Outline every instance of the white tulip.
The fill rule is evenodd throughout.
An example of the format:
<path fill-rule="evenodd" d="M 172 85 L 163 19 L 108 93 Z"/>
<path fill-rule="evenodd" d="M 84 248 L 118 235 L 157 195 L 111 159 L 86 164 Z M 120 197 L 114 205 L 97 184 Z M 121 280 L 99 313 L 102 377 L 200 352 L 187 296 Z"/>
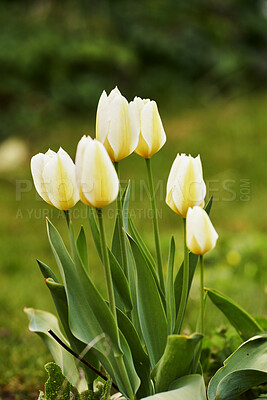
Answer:
<path fill-rule="evenodd" d="M 195 159 L 190 155 L 188 156 L 184 154 L 178 154 L 172 165 L 167 184 L 167 188 L 166 201 L 170 208 L 180 215 L 185 218 L 189 207 L 192 207 L 197 205 L 203 207 L 204 205 L 204 200 L 206 193 L 206 186 L 202 174 L 202 167 L 199 155 Z"/>
<path fill-rule="evenodd" d="M 135 97 L 133 101 L 130 104 L 130 108 L 132 111 L 135 118 L 138 129 L 139 135 L 139 139 L 138 144 L 135 150 L 136 153 L 145 158 L 150 158 L 165 144 L 166 140 L 166 135 L 162 123 L 158 110 L 156 102 L 149 99 L 142 99 L 139 97 Z"/>
<path fill-rule="evenodd" d="M 61 210 L 67 210 L 73 207 L 79 199 L 79 196 L 76 182 L 75 171 L 75 166 L 69 155 L 68 155 L 61 147 L 57 153 L 49 149 L 45 154 L 40 153 L 32 157 L 31 162 L 31 170 L 35 186 L 38 193 L 46 202 Z"/>
<path fill-rule="evenodd" d="M 76 176 L 80 199 L 86 204 L 98 208 L 102 208 L 115 200 L 118 194 L 119 186 L 119 182 L 117 174 L 106 150 L 103 144 L 97 140 L 93 140 L 89 137 L 83 136 L 79 143 L 78 143 L 75 162 L 76 164 Z"/>
<path fill-rule="evenodd" d="M 96 119 L 96 138 L 103 143 L 112 161 L 118 161 L 126 157 L 134 151 L 138 142 L 138 132 L 133 115 L 129 108 L 129 105 L 125 97 L 121 95 L 121 94 L 117 87 L 112 90 L 108 96 L 104 90 L 99 100 Z"/>
<path fill-rule="evenodd" d="M 205 210 L 198 206 L 188 209 L 186 220 L 186 240 L 188 249 L 192 252 L 198 255 L 203 255 L 214 248 L 218 239 L 218 235 L 212 224 L 208 215 Z"/>

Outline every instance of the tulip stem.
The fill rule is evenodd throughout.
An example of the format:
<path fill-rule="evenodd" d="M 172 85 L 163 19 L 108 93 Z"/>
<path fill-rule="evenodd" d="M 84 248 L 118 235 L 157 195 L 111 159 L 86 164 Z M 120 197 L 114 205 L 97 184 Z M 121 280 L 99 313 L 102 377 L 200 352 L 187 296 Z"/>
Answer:
<path fill-rule="evenodd" d="M 122 261 L 122 265 L 126 278 L 128 275 L 128 267 L 127 258 L 126 243 L 124 234 L 123 229 L 123 225 L 122 206 L 122 202 L 121 185 L 119 188 L 119 192 L 117 198 L 117 205 L 118 227 L 119 239 L 121 251 Z M 119 164 L 118 162 L 114 162 L 114 166 L 116 170 L 119 179 Z"/>
<path fill-rule="evenodd" d="M 200 333 L 204 335 L 204 259 L 203 255 L 200 255 Z"/>
<path fill-rule="evenodd" d="M 157 212 L 155 200 L 155 195 L 153 179 L 150 158 L 145 158 L 147 170 L 149 184 L 150 196 L 152 210 L 153 220 L 154 236 L 156 252 L 157 260 L 158 272 L 160 284 L 161 290 L 162 288 L 163 293 L 165 292 L 164 283 L 163 271 L 162 258 L 160 243 L 159 232 L 157 213 Z"/>
<path fill-rule="evenodd" d="M 98 217 L 100 234 L 101 241 L 101 245 L 103 260 L 103 265 L 104 265 L 106 281 L 108 294 L 109 302 L 109 306 L 117 324 L 115 301 L 114 293 L 112 280 L 111 271 L 109 259 L 107 246 L 106 242 L 104 226 L 103 221 L 102 209 L 96 209 Z"/>
<path fill-rule="evenodd" d="M 180 334 L 183 321 L 185 312 L 188 294 L 189 276 L 189 254 L 186 242 L 186 220 L 184 217 L 184 253 L 183 274 L 183 281 L 182 292 L 180 302 L 179 309 L 176 321 L 175 332 L 179 333 Z"/>
<path fill-rule="evenodd" d="M 204 259 L 203 255 L 200 255 L 199 259 L 200 267 L 200 332 L 204 337 Z M 193 374 L 196 373 L 201 356 L 202 347 L 203 339 L 201 339 L 201 341 L 198 345 L 196 352 L 196 354 L 194 364 L 192 371 Z"/>

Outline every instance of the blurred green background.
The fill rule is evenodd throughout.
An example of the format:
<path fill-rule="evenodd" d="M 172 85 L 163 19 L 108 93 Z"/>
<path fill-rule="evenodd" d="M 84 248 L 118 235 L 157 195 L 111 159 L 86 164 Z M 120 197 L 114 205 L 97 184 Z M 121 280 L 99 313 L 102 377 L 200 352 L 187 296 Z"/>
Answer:
<path fill-rule="evenodd" d="M 0 250 L 0 399 L 35 399 L 45 380 L 43 365 L 51 357 L 39 338 L 28 332 L 23 307 L 27 306 L 54 311 L 53 305 L 35 261 L 38 257 L 57 271 L 46 236 L 45 217 L 49 217 L 67 240 L 64 217 L 59 212 L 40 200 L 32 184 L 29 166 L 30 157 L 37 152 L 44 152 L 50 147 L 56 151 L 61 145 L 74 159 L 77 142 L 84 133 L 94 135 L 95 115 L 98 99 L 103 89 L 109 91 L 117 85 L 129 101 L 136 95 L 157 100 L 168 140 L 166 145 L 152 160 L 157 193 L 164 261 L 166 265 L 170 237 L 173 232 L 177 243 L 176 268 L 182 260 L 182 221 L 165 204 L 165 188 L 170 167 L 177 153 L 201 154 L 208 194 L 215 196 L 211 216 L 220 237 L 216 249 L 206 257 L 206 285 L 224 291 L 255 316 L 266 316 L 267 296 L 266 266 L 267 262 L 267 170 L 266 166 L 267 130 L 267 1 L 243 0 L 186 0 L 102 1 L 2 0 L 0 4 L 0 104 L 1 108 L 0 127 L 1 238 Z M 148 200 L 144 160 L 135 154 L 121 162 L 121 176 L 123 184 L 132 179 L 131 215 L 154 254 L 150 206 Z M 83 205 L 79 204 L 74 209 L 74 222 L 77 232 L 82 222 L 87 230 L 92 272 L 95 281 L 104 292 L 103 270 L 93 246 Z M 198 280 L 196 276 L 191 295 L 184 328 L 194 330 L 198 309 Z M 210 331 L 228 323 L 218 314 L 212 305 L 207 306 L 207 325 Z M 113 228 L 114 205 L 105 210 L 106 224 L 109 238 Z"/>

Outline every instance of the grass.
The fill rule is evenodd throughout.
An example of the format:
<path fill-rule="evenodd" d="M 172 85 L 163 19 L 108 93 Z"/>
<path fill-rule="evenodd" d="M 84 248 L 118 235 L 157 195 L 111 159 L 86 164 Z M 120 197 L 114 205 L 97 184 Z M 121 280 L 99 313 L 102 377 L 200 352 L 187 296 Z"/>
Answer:
<path fill-rule="evenodd" d="M 162 116 L 168 140 L 165 146 L 151 161 L 156 183 L 164 265 L 166 265 L 170 235 L 174 233 L 177 245 L 176 264 L 178 268 L 182 259 L 182 221 L 165 205 L 165 189 L 169 170 L 177 152 L 190 153 L 195 156 L 200 152 L 209 196 L 214 194 L 214 203 L 211 216 L 219 235 L 218 245 L 214 251 L 206 257 L 205 281 L 207 286 L 220 290 L 232 298 L 254 315 L 266 315 L 267 298 L 266 271 L 267 255 L 266 251 L 267 221 L 265 210 L 267 191 L 266 149 L 267 145 L 267 94 L 227 102 L 223 100 L 207 107 L 178 112 L 176 116 Z M 57 271 L 46 236 L 45 217 L 49 217 L 67 240 L 64 218 L 62 214 L 39 199 L 31 182 L 29 166 L 25 165 L 21 170 L 1 177 L 1 189 L 0 193 L 1 209 L 0 229 L 1 239 L 0 296 L 0 323 L 1 359 L 5 361 L 0 364 L 0 397 L 35 399 L 45 380 L 43 364 L 52 358 L 38 337 L 28 332 L 27 320 L 22 307 L 27 306 L 54 311 L 54 306 L 34 259 L 39 258 Z M 132 182 L 131 214 L 149 247 L 154 253 L 152 230 L 151 210 L 148 201 L 145 161 L 135 154 L 120 163 L 121 177 L 124 184 L 130 177 Z M 35 141 L 30 144 L 31 154 L 46 151 L 49 146 L 56 151 L 60 145 L 74 157 L 77 143 L 83 133 L 93 133 L 92 121 L 67 119 L 52 126 L 44 125 Z M 77 231 L 81 223 L 85 226 L 89 239 L 88 245 L 93 279 L 103 289 L 103 269 L 98 260 L 90 234 L 83 204 L 78 204 L 74 209 L 74 224 Z M 198 272 L 192 290 L 184 328 L 194 330 L 198 305 Z M 228 323 L 218 314 L 212 305 L 208 303 L 207 315 L 208 330 Z M 114 205 L 105 209 L 104 214 L 108 237 L 112 231 L 114 211 Z"/>

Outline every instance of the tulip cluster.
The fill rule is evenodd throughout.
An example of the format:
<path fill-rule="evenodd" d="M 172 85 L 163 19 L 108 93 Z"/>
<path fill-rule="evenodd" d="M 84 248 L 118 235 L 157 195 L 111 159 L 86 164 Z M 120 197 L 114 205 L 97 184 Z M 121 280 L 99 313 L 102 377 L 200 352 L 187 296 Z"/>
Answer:
<path fill-rule="evenodd" d="M 114 347 L 114 353 L 106 355 L 104 347 L 99 346 L 96 353 L 111 376 L 120 383 L 123 393 L 133 400 L 140 380 L 134 368 L 126 340 L 120 332 L 119 324 L 133 325 L 145 344 L 145 362 L 149 365 L 145 374 L 150 374 L 150 366 L 155 367 L 163 354 L 166 344 L 166 335 L 180 334 L 186 308 L 189 288 L 189 251 L 200 257 L 200 300 L 201 334 L 204 334 L 204 307 L 203 256 L 215 247 L 218 236 L 205 209 L 206 186 L 204 181 L 200 156 L 194 157 L 179 153 L 175 158 L 168 177 L 166 195 L 166 204 L 184 220 L 184 261 L 182 267 L 182 289 L 179 303 L 175 304 L 173 279 L 174 247 L 171 243 L 167 277 L 164 277 L 164 266 L 160 243 L 153 179 L 150 159 L 166 143 L 166 136 L 156 102 L 138 97 L 129 103 L 116 87 L 109 95 L 104 91 L 99 100 L 96 119 L 96 139 L 84 135 L 78 144 L 74 163 L 68 154 L 62 148 L 56 153 L 50 149 L 44 154 L 40 153 L 32 157 L 31 164 L 32 175 L 37 192 L 48 203 L 65 212 L 70 234 L 72 258 L 67 253 L 61 239 L 52 224 L 48 223 L 49 238 L 58 262 L 67 294 L 71 330 L 76 339 L 88 344 L 107 325 L 105 333 Z M 156 262 L 136 231 L 128 214 L 128 206 L 120 191 L 118 162 L 134 152 L 143 157 L 146 163 L 153 219 Z M 85 267 L 87 251 L 83 230 L 76 241 L 69 211 L 79 200 L 88 206 L 90 225 L 99 254 L 104 267 L 108 298 L 108 305 L 102 298 L 92 283 Z M 115 255 L 107 246 L 103 220 L 102 208 L 112 203 L 117 198 L 117 216 L 113 240 L 118 251 Z M 54 275 L 42 265 L 45 276 L 54 281 Z M 146 395 L 152 392 L 150 377 L 146 376 L 147 382 Z M 160 378 L 156 375 L 156 390 L 160 385 Z M 150 311 L 150 302 L 155 311 L 154 318 Z M 155 315 L 161 321 L 161 325 L 155 322 Z M 198 362 L 198 357 L 194 355 L 196 367 Z M 88 325 L 87 309 L 90 315 Z M 144 374 L 142 367 L 138 373 Z M 87 325 L 81 327 L 81 321 Z M 90 323 L 94 325 L 91 333 L 91 327 Z M 110 364 L 115 363 L 114 369 Z M 64 316 L 68 315 L 64 309 Z"/>

